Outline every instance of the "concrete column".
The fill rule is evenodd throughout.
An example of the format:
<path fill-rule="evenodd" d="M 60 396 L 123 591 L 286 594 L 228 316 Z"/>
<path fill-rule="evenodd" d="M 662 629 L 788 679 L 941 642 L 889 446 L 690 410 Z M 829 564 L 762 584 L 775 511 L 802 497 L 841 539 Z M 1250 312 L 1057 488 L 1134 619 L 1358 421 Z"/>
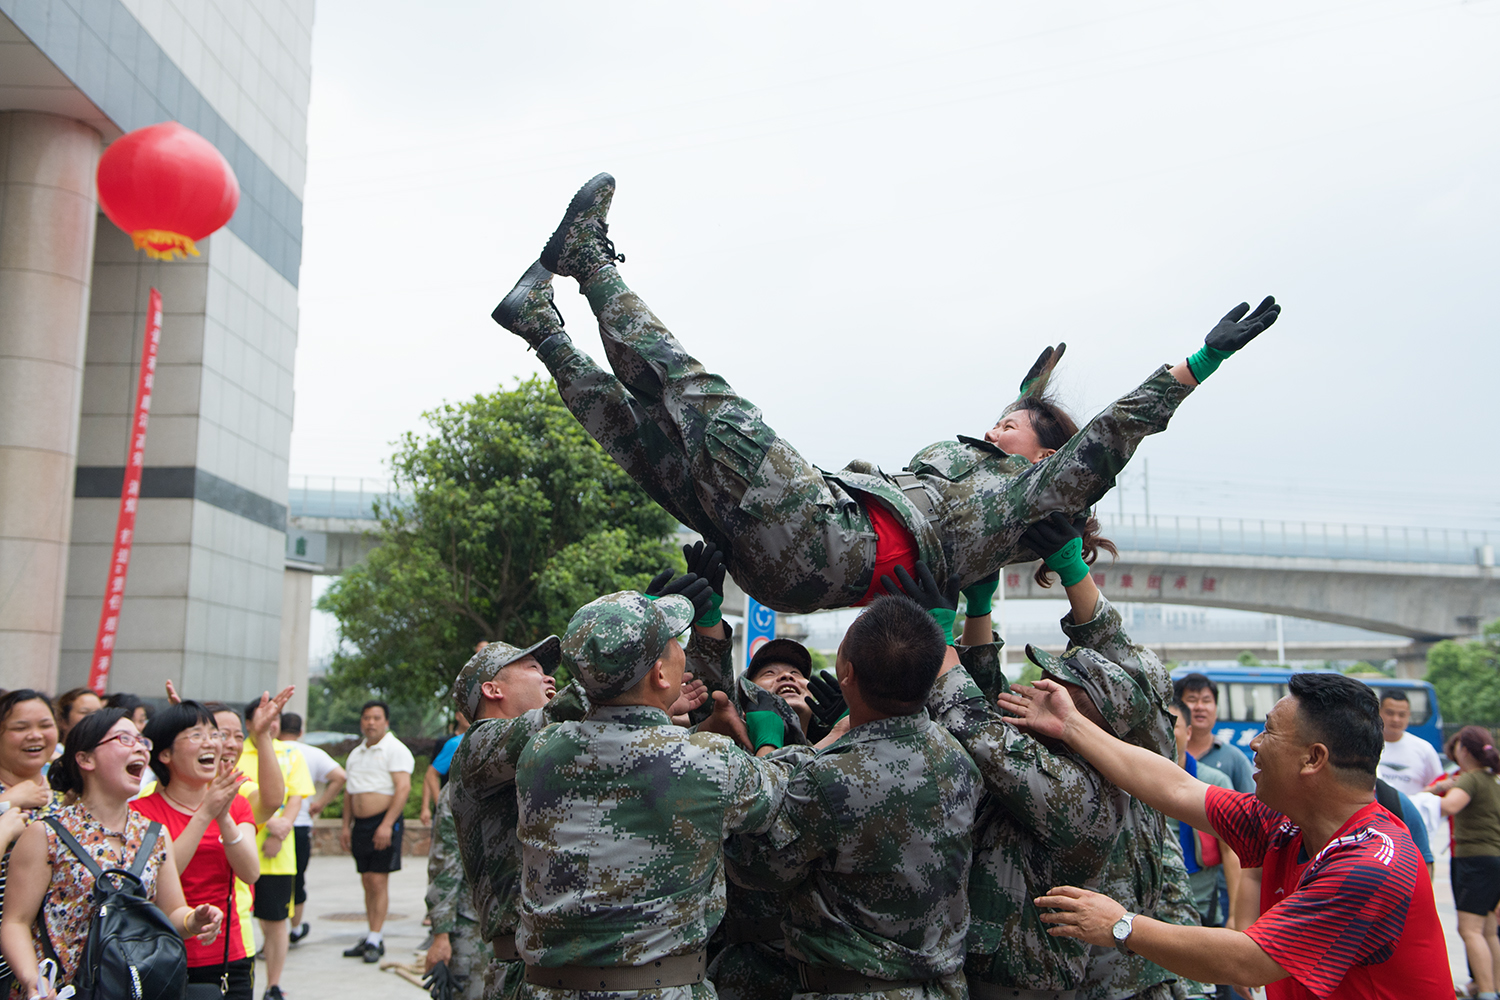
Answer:
<path fill-rule="evenodd" d="M 101 147 L 101 135 L 75 120 L 31 112 L 0 112 L 0 688 L 34 687 L 51 693 L 56 684 L 65 588 L 96 211 L 95 170 Z"/>
<path fill-rule="evenodd" d="M 277 691 L 288 685 L 296 685 L 296 690 L 286 709 L 302 716 L 306 726 L 308 674 L 310 646 L 310 622 L 314 576 L 312 572 L 288 568 L 284 570 Z"/>

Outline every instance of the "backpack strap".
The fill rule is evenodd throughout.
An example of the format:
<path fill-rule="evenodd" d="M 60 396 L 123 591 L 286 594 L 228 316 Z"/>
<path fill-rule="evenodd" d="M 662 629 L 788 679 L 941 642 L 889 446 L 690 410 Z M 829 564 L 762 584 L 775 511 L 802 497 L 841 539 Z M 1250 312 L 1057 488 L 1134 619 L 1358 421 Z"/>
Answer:
<path fill-rule="evenodd" d="M 139 879 L 142 875 L 151 855 L 153 849 L 159 837 L 162 826 L 159 822 L 151 821 L 129 871 Z"/>
<path fill-rule="evenodd" d="M 52 816 L 48 816 L 43 819 L 53 830 L 60 841 L 87 868 L 97 881 L 104 873 L 97 863 L 62 824 L 59 820 Z"/>

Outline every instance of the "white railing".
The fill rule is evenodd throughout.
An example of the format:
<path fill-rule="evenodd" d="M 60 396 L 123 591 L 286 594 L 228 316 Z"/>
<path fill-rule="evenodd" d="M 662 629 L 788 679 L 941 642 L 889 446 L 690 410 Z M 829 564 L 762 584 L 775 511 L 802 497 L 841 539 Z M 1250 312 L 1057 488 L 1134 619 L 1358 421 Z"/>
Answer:
<path fill-rule="evenodd" d="M 388 480 L 354 477 L 301 476 L 291 478 L 289 485 L 288 516 L 325 517 L 374 520 L 374 500 L 396 496 L 392 483 Z"/>

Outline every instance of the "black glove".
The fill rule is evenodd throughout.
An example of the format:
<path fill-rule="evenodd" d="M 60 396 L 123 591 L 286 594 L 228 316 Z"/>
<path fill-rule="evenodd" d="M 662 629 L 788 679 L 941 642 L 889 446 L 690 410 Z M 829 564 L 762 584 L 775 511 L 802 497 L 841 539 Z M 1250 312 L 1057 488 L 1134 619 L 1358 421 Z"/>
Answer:
<path fill-rule="evenodd" d="M 452 975 L 445 962 L 437 962 L 423 979 L 423 983 L 434 1000 L 454 1000 L 454 986 Z"/>
<path fill-rule="evenodd" d="M 756 685 L 751 685 L 754 689 L 753 694 L 754 700 L 744 714 L 745 724 L 752 748 L 757 751 L 762 747 L 769 746 L 779 749 L 785 745 L 785 724 L 778 710 L 777 702 L 781 699 Z"/>
<path fill-rule="evenodd" d="M 1066 343 L 1059 343 L 1056 348 L 1048 347 L 1043 350 L 1020 384 L 1018 399 L 1030 396 L 1042 396 L 1053 370 L 1064 354 L 1066 347 Z"/>
<path fill-rule="evenodd" d="M 960 576 L 956 573 L 950 575 L 944 587 L 940 588 L 930 570 L 923 561 L 919 560 L 913 564 L 918 576 L 915 581 L 900 564 L 895 567 L 896 581 L 892 581 L 889 576 L 882 575 L 881 582 L 886 591 L 893 594 L 903 594 L 911 598 L 927 610 L 943 629 L 946 638 L 951 638 L 954 624 L 960 591 Z"/>
<path fill-rule="evenodd" d="M 811 742 L 816 743 L 827 735 L 835 723 L 847 713 L 847 706 L 836 677 L 830 670 L 825 670 L 814 673 L 808 682 L 809 695 L 814 699 L 808 703 L 814 717 L 807 736 Z"/>
<path fill-rule="evenodd" d="M 1054 511 L 1046 517 L 1034 523 L 1022 533 L 1021 542 L 1034 553 L 1041 557 L 1049 569 L 1057 572 L 1064 586 L 1072 586 L 1087 576 L 1089 571 L 1082 554 L 1082 533 L 1086 518 L 1076 521 L 1061 512 Z"/>
<path fill-rule="evenodd" d="M 709 582 L 712 593 L 710 610 L 695 621 L 696 625 L 707 628 L 717 624 L 722 620 L 721 609 L 724 594 L 725 554 L 711 541 L 700 541 L 691 545 L 683 545 L 683 552 L 688 571 Z"/>
<path fill-rule="evenodd" d="M 701 618 L 712 606 L 713 591 L 709 582 L 692 573 L 685 573 L 674 577 L 674 570 L 667 569 L 658 574 L 648 585 L 644 593 L 649 598 L 657 598 L 674 594 L 684 596 L 693 604 L 695 621 Z"/>
<path fill-rule="evenodd" d="M 1252 314 L 1246 315 L 1249 310 L 1249 303 L 1242 303 L 1230 310 L 1205 338 L 1206 345 L 1220 351 L 1233 352 L 1242 348 L 1257 335 L 1275 323 L 1281 309 L 1272 296 L 1267 296 Z"/>

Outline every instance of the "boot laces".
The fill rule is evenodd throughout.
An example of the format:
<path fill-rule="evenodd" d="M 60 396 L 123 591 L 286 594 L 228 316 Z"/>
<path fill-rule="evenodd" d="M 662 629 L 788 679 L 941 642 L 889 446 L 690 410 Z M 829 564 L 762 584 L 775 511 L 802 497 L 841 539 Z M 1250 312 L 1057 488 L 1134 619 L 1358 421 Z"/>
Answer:
<path fill-rule="evenodd" d="M 625 262 L 626 258 L 623 253 L 617 253 L 613 242 L 608 236 L 608 222 L 599 219 L 598 224 L 600 228 L 600 238 L 605 247 L 607 258 L 612 261 Z"/>

